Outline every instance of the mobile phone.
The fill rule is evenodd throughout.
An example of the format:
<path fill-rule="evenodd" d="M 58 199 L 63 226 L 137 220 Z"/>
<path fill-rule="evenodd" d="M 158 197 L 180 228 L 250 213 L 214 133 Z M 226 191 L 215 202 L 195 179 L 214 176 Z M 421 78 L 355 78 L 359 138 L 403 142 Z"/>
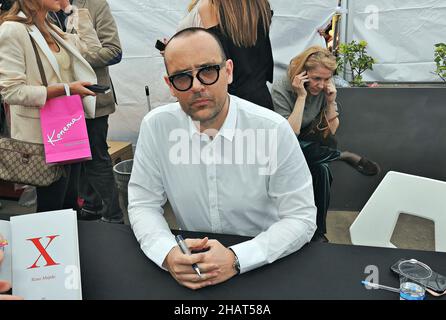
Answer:
<path fill-rule="evenodd" d="M 427 288 L 431 289 L 439 293 L 445 292 L 446 290 L 446 277 L 440 274 L 439 274 L 432 270 L 432 274 L 430 278 L 428 279 L 427 284 L 425 284 Z M 391 270 L 399 275 L 400 275 L 400 272 L 398 267 L 401 262 L 405 260 L 411 260 L 409 259 L 401 259 L 391 266 Z M 411 279 L 415 282 L 418 282 L 414 279 Z"/>
<path fill-rule="evenodd" d="M 308 82 L 304 82 L 304 87 L 307 88 L 308 88 L 309 82 L 307 81 Z M 305 72 L 304 76 L 308 76 L 308 74 L 307 70 L 303 69 L 303 72 Z"/>
<path fill-rule="evenodd" d="M 111 91 L 109 86 L 105 86 L 96 84 L 92 85 L 86 86 L 84 87 L 86 88 L 93 92 L 101 94 L 106 94 L 110 92 Z"/>
<path fill-rule="evenodd" d="M 166 44 L 159 40 L 157 40 L 155 46 L 155 48 L 159 50 L 160 51 L 164 51 L 166 46 Z"/>

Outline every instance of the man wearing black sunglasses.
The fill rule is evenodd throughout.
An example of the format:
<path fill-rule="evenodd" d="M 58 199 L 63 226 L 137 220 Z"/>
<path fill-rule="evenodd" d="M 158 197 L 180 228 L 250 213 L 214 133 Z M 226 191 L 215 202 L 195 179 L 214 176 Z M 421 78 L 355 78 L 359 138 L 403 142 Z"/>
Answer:
<path fill-rule="evenodd" d="M 228 94 L 228 87 L 233 77 L 233 62 L 226 58 L 219 40 L 206 29 L 190 28 L 182 31 L 173 36 L 166 47 L 164 56 L 167 74 L 165 81 L 178 102 L 157 108 L 148 114 L 143 120 L 134 159 L 132 173 L 128 188 L 129 200 L 129 216 L 133 231 L 145 254 L 160 267 L 168 271 L 181 285 L 195 289 L 223 282 L 236 275 L 272 262 L 299 249 L 310 240 L 315 230 L 316 208 L 314 204 L 310 172 L 290 125 L 283 117 L 265 108 Z M 184 254 L 178 246 L 163 216 L 162 205 L 169 199 L 179 227 L 184 230 L 244 235 L 255 238 L 227 248 L 216 240 L 202 239 L 185 239 L 186 244 L 191 251 L 202 251 L 191 255 Z M 268 134 L 268 141 L 255 137 Z M 258 155 L 266 155 L 261 160 Z"/>
<path fill-rule="evenodd" d="M 215 55 L 209 50 L 197 51 L 193 45 L 186 47 L 181 47 L 180 52 L 164 56 L 167 73 L 165 80 L 170 89 L 172 95 L 177 98 L 184 112 L 191 117 L 192 120 L 200 122 L 201 130 L 220 128 L 227 115 L 229 103 L 229 97 L 227 91 L 228 86 L 232 81 L 233 64 L 231 60 L 227 60 L 224 52 L 221 46 L 218 45 L 219 55 Z M 195 56 L 198 63 L 196 64 L 189 62 L 187 56 Z M 170 50 L 175 52 L 178 46 L 184 46 L 173 42 Z"/>

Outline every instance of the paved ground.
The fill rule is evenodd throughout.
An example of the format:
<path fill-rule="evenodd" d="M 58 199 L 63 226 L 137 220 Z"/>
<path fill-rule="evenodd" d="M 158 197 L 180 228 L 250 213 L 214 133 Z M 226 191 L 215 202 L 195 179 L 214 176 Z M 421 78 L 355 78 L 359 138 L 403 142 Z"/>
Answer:
<path fill-rule="evenodd" d="M 410 249 L 427 250 L 431 251 L 435 250 L 434 231 L 434 223 L 430 220 L 406 214 L 400 214 L 392 236 L 391 241 L 398 248 Z M 331 242 L 343 244 L 351 244 L 349 230 L 350 226 L 356 218 L 359 212 L 341 211 L 329 211 L 327 217 L 327 237 Z"/>

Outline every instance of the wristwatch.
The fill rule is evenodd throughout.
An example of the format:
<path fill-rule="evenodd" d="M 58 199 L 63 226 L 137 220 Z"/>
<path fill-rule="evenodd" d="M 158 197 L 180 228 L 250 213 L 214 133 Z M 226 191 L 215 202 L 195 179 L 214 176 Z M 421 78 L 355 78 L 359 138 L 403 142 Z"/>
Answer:
<path fill-rule="evenodd" d="M 233 269 L 235 270 L 237 275 L 240 274 L 240 265 L 239 260 L 235 252 L 230 248 L 229 249 L 233 252 L 235 259 L 233 265 Z"/>

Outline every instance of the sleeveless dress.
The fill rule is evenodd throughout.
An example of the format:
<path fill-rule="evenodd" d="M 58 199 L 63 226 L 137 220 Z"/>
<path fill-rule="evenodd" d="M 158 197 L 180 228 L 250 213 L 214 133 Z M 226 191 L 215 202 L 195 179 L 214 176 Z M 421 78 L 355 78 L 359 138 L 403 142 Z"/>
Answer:
<path fill-rule="evenodd" d="M 265 34 L 263 24 L 259 22 L 257 33 L 257 43 L 252 47 L 242 47 L 236 46 L 232 40 L 224 34 L 219 26 L 215 26 L 208 29 L 216 35 L 220 40 L 223 46 L 227 58 L 233 60 L 234 64 L 234 75 L 233 83 L 229 85 L 229 93 L 269 109 L 273 110 L 273 105 L 272 98 L 266 83 L 268 82 L 272 83 L 273 79 L 273 69 L 274 65 L 271 44 L 269 34 Z"/>

